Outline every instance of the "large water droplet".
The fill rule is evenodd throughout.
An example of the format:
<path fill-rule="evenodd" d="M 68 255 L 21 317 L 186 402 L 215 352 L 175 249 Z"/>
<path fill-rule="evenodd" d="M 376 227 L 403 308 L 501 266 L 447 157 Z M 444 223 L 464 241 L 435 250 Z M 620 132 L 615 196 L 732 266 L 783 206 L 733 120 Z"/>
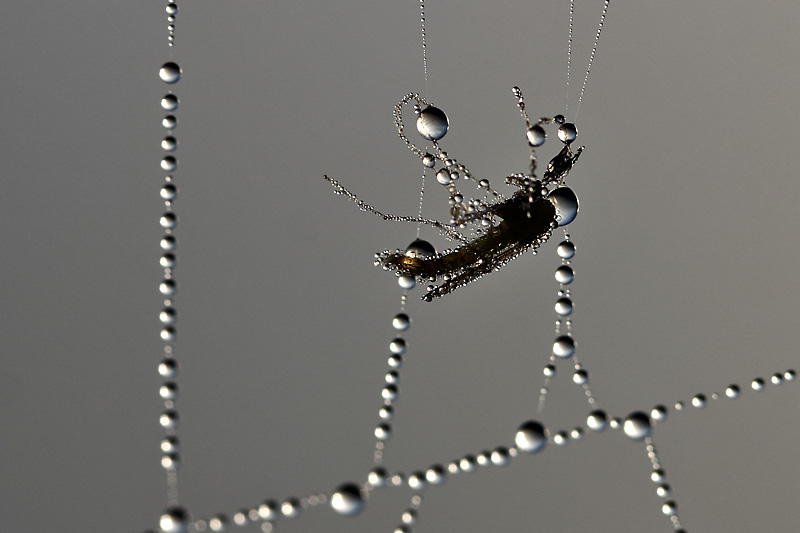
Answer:
<path fill-rule="evenodd" d="M 563 358 L 571 357 L 575 351 L 575 345 L 574 341 L 571 337 L 567 336 L 559 336 L 555 341 L 553 345 L 553 354 L 558 357 Z"/>
<path fill-rule="evenodd" d="M 416 125 L 418 131 L 421 136 L 427 140 L 440 140 L 445 136 L 449 128 L 449 122 L 445 113 L 440 109 L 432 106 L 428 106 L 420 112 L 417 118 Z"/>
<path fill-rule="evenodd" d="M 161 197 L 166 200 L 170 201 L 174 200 L 177 196 L 178 190 L 176 186 L 172 184 L 166 184 L 161 188 L 160 193 Z"/>
<path fill-rule="evenodd" d="M 569 265 L 563 265 L 556 269 L 555 274 L 555 279 L 561 284 L 566 285 L 571 283 L 574 279 L 574 271 Z"/>
<path fill-rule="evenodd" d="M 404 253 L 407 257 L 420 258 L 428 258 L 436 254 L 435 248 L 428 242 L 421 239 L 416 239 L 407 247 Z"/>
<path fill-rule="evenodd" d="M 162 140 L 161 145 L 162 149 L 166 151 L 173 151 L 177 149 L 177 141 L 175 137 L 171 136 L 167 136 Z"/>
<path fill-rule="evenodd" d="M 330 502 L 331 507 L 339 514 L 351 516 L 359 513 L 363 508 L 364 501 L 361 495 L 361 491 L 360 487 L 353 483 L 347 483 L 338 487 L 331 497 Z"/>
<path fill-rule="evenodd" d="M 173 115 L 166 115 L 162 120 L 162 126 L 167 129 L 171 130 L 175 128 L 177 125 L 177 118 Z"/>
<path fill-rule="evenodd" d="M 559 127 L 558 132 L 558 137 L 563 143 L 568 144 L 572 142 L 576 139 L 577 135 L 577 129 L 575 125 L 571 123 L 565 123 Z"/>
<path fill-rule="evenodd" d="M 406 350 L 406 343 L 404 339 L 398 337 L 391 341 L 389 346 L 390 350 L 393 354 L 398 355 L 403 354 Z"/>
<path fill-rule="evenodd" d="M 173 410 L 168 410 L 160 415 L 159 421 L 160 425 L 164 428 L 176 428 L 179 422 L 178 413 Z"/>
<path fill-rule="evenodd" d="M 528 421 L 521 425 L 517 431 L 515 438 L 515 443 L 518 450 L 530 453 L 535 453 L 540 451 L 546 446 L 547 440 L 545 436 L 545 428 L 539 422 L 533 421 Z"/>
<path fill-rule="evenodd" d="M 625 420 L 623 424 L 623 431 L 628 437 L 634 440 L 641 440 L 649 436 L 651 431 L 651 427 L 649 418 L 644 412 L 633 412 Z"/>
<path fill-rule="evenodd" d="M 527 138 L 529 145 L 533 147 L 537 147 L 543 145 L 546 140 L 546 134 L 545 130 L 541 126 L 537 124 L 530 128 L 527 132 Z"/>
<path fill-rule="evenodd" d="M 555 207 L 557 216 L 557 221 L 559 226 L 566 226 L 574 220 L 579 210 L 579 204 L 578 199 L 574 192 L 568 187 L 560 187 L 549 193 L 548 198 Z"/>
<path fill-rule="evenodd" d="M 173 84 L 179 81 L 181 76 L 182 71 L 178 64 L 171 62 L 163 64 L 159 71 L 159 76 L 162 81 L 169 84 Z"/>

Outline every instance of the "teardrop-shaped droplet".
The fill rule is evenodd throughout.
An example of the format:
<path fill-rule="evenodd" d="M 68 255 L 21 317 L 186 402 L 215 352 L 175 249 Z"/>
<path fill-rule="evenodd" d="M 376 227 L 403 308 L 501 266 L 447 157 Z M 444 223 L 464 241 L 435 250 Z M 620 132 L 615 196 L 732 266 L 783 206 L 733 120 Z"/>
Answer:
<path fill-rule="evenodd" d="M 561 186 L 549 193 L 548 198 L 556 209 L 556 220 L 559 226 L 565 226 L 572 222 L 577 216 L 579 209 L 579 202 L 577 197 L 570 187 Z"/>

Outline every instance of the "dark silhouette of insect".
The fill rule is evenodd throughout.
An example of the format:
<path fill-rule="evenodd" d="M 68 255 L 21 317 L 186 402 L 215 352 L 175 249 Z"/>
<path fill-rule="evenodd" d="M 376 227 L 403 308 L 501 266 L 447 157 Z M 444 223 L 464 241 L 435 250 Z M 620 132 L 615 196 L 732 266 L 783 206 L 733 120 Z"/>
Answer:
<path fill-rule="evenodd" d="M 451 218 L 449 224 L 425 218 L 384 214 L 362 201 L 332 178 L 324 176 L 335 188 L 337 194 L 343 194 L 360 207 L 386 220 L 424 224 L 435 227 L 446 237 L 460 242 L 456 248 L 439 253 L 427 242 L 417 238 L 406 250 L 385 251 L 376 255 L 375 264 L 403 276 L 412 277 L 419 281 L 441 283 L 429 286 L 422 299 L 428 301 L 449 293 L 503 266 L 528 250 L 535 250 L 550 237 L 555 228 L 570 223 L 578 212 L 578 200 L 572 190 L 564 185 L 564 181 L 581 154 L 583 147 L 572 150 L 572 142 L 577 138 L 577 129 L 562 116 L 544 117 L 532 124 L 525 108 L 524 99 L 518 87 L 514 87 L 513 92 L 527 128 L 526 134 L 530 151 L 530 169 L 528 174 L 516 173 L 505 178 L 506 183 L 519 189 L 507 198 L 490 187 L 488 180 L 476 178 L 464 165 L 449 157 L 440 147 L 438 142 L 449 130 L 449 122 L 443 111 L 430 105 L 417 94 L 408 94 L 395 106 L 394 115 L 399 137 L 421 160 L 424 166 L 432 169 L 439 163 L 436 180 L 448 189 Z M 535 149 L 545 143 L 546 135 L 543 125 L 558 124 L 558 137 L 564 145 L 560 152 L 551 159 L 541 179 L 536 177 L 537 159 Z M 433 145 L 435 154 L 423 151 L 408 140 L 404 133 L 401 109 L 413 100 L 418 133 Z M 475 182 L 484 193 L 484 198 L 465 199 L 456 186 L 456 180 L 461 178 Z M 470 226 L 470 237 L 458 231 Z"/>

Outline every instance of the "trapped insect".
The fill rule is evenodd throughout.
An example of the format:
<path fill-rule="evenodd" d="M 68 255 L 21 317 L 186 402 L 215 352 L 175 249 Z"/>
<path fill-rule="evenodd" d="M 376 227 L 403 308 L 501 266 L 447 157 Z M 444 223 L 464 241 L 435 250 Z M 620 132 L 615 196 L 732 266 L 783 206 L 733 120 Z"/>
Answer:
<path fill-rule="evenodd" d="M 491 188 L 488 180 L 476 178 L 465 166 L 449 156 L 438 144 L 450 127 L 444 111 L 430 105 L 417 94 L 407 94 L 393 109 L 399 138 L 420 158 L 425 168 L 434 169 L 437 181 L 448 190 L 451 218 L 448 223 L 417 217 L 384 214 L 364 202 L 332 178 L 324 176 L 333 186 L 338 194 L 343 194 L 360 207 L 386 220 L 417 223 L 436 227 L 446 238 L 460 242 L 455 249 L 438 252 L 428 242 L 417 239 L 405 250 L 386 251 L 376 254 L 375 264 L 404 276 L 414 277 L 421 282 L 440 282 L 429 286 L 421 299 L 428 301 L 449 293 L 505 265 L 528 250 L 535 250 L 550 237 L 555 227 L 568 225 L 577 216 L 578 199 L 572 190 L 563 183 L 582 152 L 583 146 L 573 151 L 572 145 L 578 134 L 574 124 L 566 122 L 563 116 L 543 117 L 531 124 L 520 89 L 514 86 L 513 93 L 527 128 L 526 135 L 530 151 L 530 173 L 514 173 L 505 178 L 506 184 L 519 188 L 508 198 Z M 541 179 L 536 176 L 537 159 L 535 148 L 543 145 L 546 139 L 544 125 L 559 124 L 558 136 L 564 147 L 549 162 Z M 418 133 L 433 145 L 434 153 L 423 151 L 405 136 L 402 109 L 412 101 Z M 455 184 L 460 178 L 473 181 L 483 193 L 483 197 L 466 200 Z M 469 235 L 460 232 L 469 227 Z"/>

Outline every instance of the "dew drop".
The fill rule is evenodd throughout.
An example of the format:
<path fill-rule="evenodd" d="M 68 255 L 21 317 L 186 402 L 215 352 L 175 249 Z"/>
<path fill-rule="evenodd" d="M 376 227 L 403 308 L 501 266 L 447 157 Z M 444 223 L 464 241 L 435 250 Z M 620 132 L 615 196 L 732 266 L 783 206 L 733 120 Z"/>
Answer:
<path fill-rule="evenodd" d="M 171 251 L 175 249 L 177 244 L 175 237 L 168 235 L 161 238 L 160 245 L 162 249 L 167 251 Z"/>
<path fill-rule="evenodd" d="M 281 513 L 285 516 L 291 518 L 296 517 L 300 514 L 301 506 L 299 501 L 295 499 L 288 499 L 281 504 Z"/>
<path fill-rule="evenodd" d="M 180 463 L 180 458 L 178 454 L 164 454 L 161 459 L 161 466 L 166 470 L 174 470 L 178 468 Z"/>
<path fill-rule="evenodd" d="M 166 7 L 166 13 L 170 15 L 174 15 L 176 14 L 178 10 L 178 6 L 174 3 L 169 3 Z"/>
<path fill-rule="evenodd" d="M 623 431 L 628 437 L 634 440 L 641 440 L 649 436 L 651 431 L 651 427 L 649 418 L 644 412 L 633 412 L 625 420 L 623 424 Z"/>
<path fill-rule="evenodd" d="M 558 357 L 562 358 L 566 358 L 570 357 L 574 354 L 575 350 L 575 345 L 574 341 L 571 337 L 567 336 L 559 336 L 555 341 L 553 345 L 553 354 Z"/>
<path fill-rule="evenodd" d="M 444 469 L 441 465 L 435 465 L 425 471 L 425 478 L 430 484 L 435 485 L 440 485 L 446 481 L 446 475 Z"/>
<path fill-rule="evenodd" d="M 391 341 L 389 347 L 392 354 L 399 355 L 403 354 L 406 350 L 406 343 L 404 339 L 397 337 Z"/>
<path fill-rule="evenodd" d="M 385 423 L 377 426 L 374 431 L 375 437 L 379 440 L 383 441 L 387 440 L 391 437 L 392 431 L 391 426 Z"/>
<path fill-rule="evenodd" d="M 558 315 L 563 316 L 568 316 L 572 313 L 573 309 L 573 301 L 569 298 L 561 298 L 556 301 L 555 306 L 555 310 Z"/>
<path fill-rule="evenodd" d="M 383 388 L 381 394 L 384 399 L 391 402 L 397 399 L 399 393 L 398 388 L 394 385 L 388 385 Z"/>
<path fill-rule="evenodd" d="M 662 484 L 657 487 L 656 491 L 657 495 L 663 498 L 669 497 L 671 493 L 671 487 L 667 484 Z"/>
<path fill-rule="evenodd" d="M 753 380 L 751 384 L 751 388 L 755 391 L 762 391 L 764 388 L 764 380 L 761 378 L 757 378 Z"/>
<path fill-rule="evenodd" d="M 174 213 L 168 212 L 162 215 L 159 221 L 161 226 L 166 229 L 171 229 L 177 227 L 177 217 Z"/>
<path fill-rule="evenodd" d="M 393 355 L 388 358 L 388 365 L 392 368 L 398 368 L 402 367 L 403 363 L 403 360 L 401 355 Z"/>
<path fill-rule="evenodd" d="M 553 441 L 556 445 L 563 446 L 567 444 L 568 442 L 568 436 L 566 432 L 564 431 L 558 431 L 553 437 Z"/>
<path fill-rule="evenodd" d="M 189 520 L 187 512 L 182 507 L 171 507 L 160 517 L 159 524 L 160 529 L 165 533 L 184 533 L 188 531 L 188 526 Z"/>
<path fill-rule="evenodd" d="M 159 76 L 162 81 L 169 84 L 173 84 L 179 81 L 181 76 L 182 71 L 178 64 L 171 62 L 163 64 L 159 71 Z"/>
<path fill-rule="evenodd" d="M 162 140 L 161 145 L 162 149 L 166 151 L 173 151 L 177 149 L 177 141 L 175 137 L 171 136 L 167 136 Z"/>
<path fill-rule="evenodd" d="M 595 410 L 588 415 L 586 424 L 588 428 L 594 431 L 602 431 L 606 429 L 608 425 L 607 415 L 604 411 L 600 410 Z"/>
<path fill-rule="evenodd" d="M 557 248 L 557 254 L 563 259 L 570 259 L 574 256 L 576 248 L 573 242 L 566 240 L 560 242 Z"/>
<path fill-rule="evenodd" d="M 331 507 L 338 513 L 343 515 L 352 516 L 360 513 L 364 505 L 364 501 L 362 497 L 360 487 L 353 483 L 347 483 L 338 487 L 331 497 L 330 502 Z"/>
<path fill-rule="evenodd" d="M 726 388 L 725 393 L 728 398 L 735 399 L 739 397 L 740 393 L 740 389 L 738 385 L 732 384 Z"/>
<path fill-rule="evenodd" d="M 474 471 L 476 467 L 476 458 L 471 455 L 467 455 L 459 461 L 459 466 L 462 472 L 468 473 Z"/>
<path fill-rule="evenodd" d="M 448 185 L 451 180 L 451 176 L 450 172 L 446 169 L 442 168 L 436 174 L 436 181 L 443 185 Z"/>
<path fill-rule="evenodd" d="M 158 373 L 163 377 L 168 378 L 172 378 L 176 377 L 178 373 L 178 369 L 177 362 L 172 359 L 165 359 L 160 362 L 158 369 Z"/>
<path fill-rule="evenodd" d="M 547 440 L 545 434 L 545 428 L 539 422 L 533 421 L 528 421 L 521 425 L 517 431 L 515 437 L 515 443 L 518 450 L 530 453 L 536 453 L 542 450 L 546 446 Z"/>
<path fill-rule="evenodd" d="M 408 486 L 414 490 L 423 490 L 427 485 L 425 478 L 424 472 L 416 472 L 408 476 L 407 482 Z"/>
<path fill-rule="evenodd" d="M 164 428 L 176 428 L 179 422 L 179 418 L 177 412 L 173 410 L 168 410 L 160 415 L 159 420 L 160 425 Z"/>
<path fill-rule="evenodd" d="M 222 532 L 226 530 L 228 523 L 228 518 L 224 515 L 220 514 L 210 518 L 208 523 L 209 529 L 213 532 Z"/>
<path fill-rule="evenodd" d="M 393 318 L 392 323 L 393 327 L 398 330 L 403 331 L 408 330 L 410 326 L 410 318 L 407 314 L 403 313 L 399 313 Z"/>
<path fill-rule="evenodd" d="M 508 449 L 503 447 L 499 447 L 493 451 L 490 457 L 492 463 L 497 466 L 506 466 L 509 462 L 509 453 Z"/>
<path fill-rule="evenodd" d="M 543 145 L 546 140 L 546 133 L 543 127 L 537 124 L 530 128 L 526 133 L 528 142 L 530 146 L 537 147 Z"/>
<path fill-rule="evenodd" d="M 165 156 L 161 161 L 160 165 L 162 169 L 168 172 L 172 172 L 176 170 L 178 164 L 177 159 L 173 156 Z"/>
<path fill-rule="evenodd" d="M 572 222 L 576 217 L 579 210 L 579 202 L 577 197 L 570 187 L 562 186 L 549 193 L 548 198 L 556 209 L 557 219 L 558 226 L 565 226 Z"/>
<path fill-rule="evenodd" d="M 411 276 L 407 276 L 403 275 L 398 277 L 398 285 L 402 288 L 406 290 L 413 289 L 416 285 L 416 280 Z"/>
<path fill-rule="evenodd" d="M 435 164 L 436 160 L 435 156 L 429 153 L 425 153 L 422 159 L 423 165 L 428 168 L 433 168 Z"/>
<path fill-rule="evenodd" d="M 656 405 L 651 411 L 651 416 L 652 420 L 660 422 L 666 421 L 667 417 L 668 412 L 666 407 L 662 405 Z"/>
<path fill-rule="evenodd" d="M 368 477 L 368 482 L 374 487 L 382 487 L 386 484 L 388 477 L 388 472 L 384 468 L 378 467 L 369 472 Z"/>
<path fill-rule="evenodd" d="M 574 279 L 574 271 L 569 265 L 563 265 L 556 269 L 555 274 L 555 279 L 561 284 L 566 285 L 571 283 Z"/>
<path fill-rule="evenodd" d="M 676 502 L 672 501 L 667 501 L 662 506 L 662 514 L 669 516 L 674 516 L 677 512 L 677 506 Z"/>
<path fill-rule="evenodd" d="M 390 406 L 383 406 L 379 411 L 379 417 L 384 420 L 390 420 L 393 418 L 394 414 L 394 409 Z"/>
<path fill-rule="evenodd" d="M 171 130 L 175 128 L 177 125 L 177 118 L 173 115 L 166 115 L 162 120 L 162 126 L 167 129 Z"/>
<path fill-rule="evenodd" d="M 543 374 L 547 377 L 555 377 L 557 372 L 555 365 L 549 364 L 543 368 Z"/>
<path fill-rule="evenodd" d="M 665 479 L 665 474 L 663 470 L 659 469 L 656 469 L 651 472 L 651 480 L 655 483 L 660 483 L 664 481 Z"/>
<path fill-rule="evenodd" d="M 171 201 L 177 197 L 178 191 L 176 186 L 172 184 L 166 184 L 161 188 L 160 193 L 161 197 L 166 200 Z"/>
<path fill-rule="evenodd" d="M 787 381 L 791 382 L 795 380 L 796 375 L 794 370 L 789 369 L 785 372 L 784 373 L 784 379 Z"/>
<path fill-rule="evenodd" d="M 449 122 L 445 113 L 438 108 L 432 106 L 428 106 L 420 112 L 417 118 L 416 123 L 417 130 L 422 137 L 429 141 L 442 139 L 446 134 L 449 128 Z"/>
<path fill-rule="evenodd" d="M 428 242 L 420 239 L 416 239 L 407 247 L 404 253 L 405 256 L 415 258 L 428 258 L 434 256 L 436 253 L 435 248 Z"/>
<path fill-rule="evenodd" d="M 568 144 L 572 142 L 576 139 L 577 135 L 577 129 L 575 125 L 571 123 L 564 123 L 559 127 L 558 132 L 558 137 L 563 143 Z"/>
<path fill-rule="evenodd" d="M 775 373 L 771 378 L 771 382 L 775 385 L 781 385 L 783 382 L 783 378 L 782 374 L 779 373 Z"/>
<path fill-rule="evenodd" d="M 579 370 L 573 373 L 573 382 L 578 385 L 583 385 L 589 382 L 589 376 L 587 371 L 583 370 Z"/>
<path fill-rule="evenodd" d="M 165 110 L 169 111 L 173 111 L 177 109 L 179 104 L 179 100 L 177 96 L 171 93 L 162 97 L 161 103 L 161 107 Z"/>
<path fill-rule="evenodd" d="M 159 288 L 160 293 L 167 296 L 173 296 L 177 291 L 177 285 L 173 280 L 169 279 L 165 279 L 160 283 Z"/>
<path fill-rule="evenodd" d="M 706 396 L 702 394 L 697 394 L 692 398 L 691 402 L 694 407 L 700 409 L 700 408 L 704 408 L 706 406 L 707 402 Z"/>

